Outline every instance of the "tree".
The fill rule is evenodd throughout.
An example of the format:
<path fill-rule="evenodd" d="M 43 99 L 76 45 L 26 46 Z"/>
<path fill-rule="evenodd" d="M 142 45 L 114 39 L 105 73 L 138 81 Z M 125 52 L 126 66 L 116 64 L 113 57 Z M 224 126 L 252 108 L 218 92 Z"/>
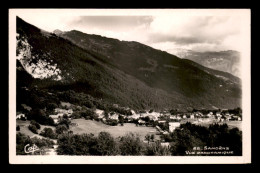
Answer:
<path fill-rule="evenodd" d="M 74 113 L 70 116 L 74 119 L 77 119 L 81 117 L 80 113 L 78 112 L 72 112 Z"/>
<path fill-rule="evenodd" d="M 48 103 L 46 107 L 49 111 L 53 111 L 54 109 L 58 107 L 59 106 L 55 103 Z"/>
<path fill-rule="evenodd" d="M 41 128 L 40 124 L 35 121 L 36 120 L 31 120 L 30 124 L 33 125 L 35 125 L 36 128 L 39 129 Z"/>
<path fill-rule="evenodd" d="M 171 155 L 171 153 L 169 147 L 165 147 L 161 145 L 160 141 L 156 141 L 156 142 L 146 146 L 146 154 L 144 155 L 157 156 L 167 156 Z"/>
<path fill-rule="evenodd" d="M 145 138 L 148 142 L 148 146 L 151 140 L 153 142 L 155 137 L 154 134 L 147 134 L 145 137 Z"/>
<path fill-rule="evenodd" d="M 148 133 L 145 137 L 145 138 L 148 142 L 148 146 L 151 139 L 151 137 Z"/>
<path fill-rule="evenodd" d="M 107 132 L 100 132 L 97 139 L 97 154 L 100 155 L 115 155 L 119 154 L 119 149 L 117 144 L 113 137 Z"/>
<path fill-rule="evenodd" d="M 199 138 L 197 138 L 191 134 L 191 133 L 188 129 L 184 129 L 180 130 L 181 129 L 176 129 L 173 133 L 173 134 L 172 138 L 174 142 L 172 143 L 170 148 L 172 155 L 182 155 L 182 156 L 186 154 L 185 152 L 187 151 L 191 151 L 193 148 L 194 147 L 201 147 L 205 145 Z"/>
<path fill-rule="evenodd" d="M 150 136 L 152 142 L 153 142 L 155 138 L 154 134 L 151 134 L 151 138 Z"/>
<path fill-rule="evenodd" d="M 27 118 L 28 116 L 28 120 L 34 120 L 39 123 L 45 125 L 54 125 L 54 122 L 52 118 L 47 116 L 46 115 L 45 111 L 42 109 L 35 109 L 29 112 Z"/>
<path fill-rule="evenodd" d="M 56 133 L 58 134 L 62 134 L 69 129 L 67 127 L 65 124 L 59 124 L 61 125 L 57 125 L 56 128 Z"/>
<path fill-rule="evenodd" d="M 20 131 L 20 126 L 18 124 L 16 127 L 16 131 Z"/>
<path fill-rule="evenodd" d="M 67 119 L 61 118 L 61 119 L 58 125 L 64 125 L 68 128 L 66 129 L 69 129 L 69 124 L 70 126 L 71 121 Z"/>
<path fill-rule="evenodd" d="M 76 134 L 70 134 L 66 133 L 61 135 L 60 135 L 57 142 L 58 144 L 57 153 L 60 155 L 98 155 L 97 148 L 98 143 L 97 142 L 97 138 L 95 138 L 93 134 L 84 134 L 80 135 Z"/>
<path fill-rule="evenodd" d="M 139 136 L 132 133 L 128 133 L 128 134 L 120 138 L 119 147 L 121 151 L 121 155 L 144 155 L 145 148 L 143 143 L 140 139 Z"/>
<path fill-rule="evenodd" d="M 64 114 L 63 117 L 64 119 L 68 120 L 68 118 L 69 118 L 67 114 Z"/>
<path fill-rule="evenodd" d="M 93 110 L 89 109 L 86 109 L 81 112 L 81 116 L 85 118 L 86 119 L 92 119 L 90 120 L 97 118 L 94 116 L 96 116 L 95 112 Z"/>
<path fill-rule="evenodd" d="M 51 128 L 44 128 L 42 132 L 39 134 L 45 137 L 52 138 L 50 139 L 55 139 L 57 136 Z"/>
<path fill-rule="evenodd" d="M 28 127 L 30 131 L 31 131 L 36 134 L 38 134 L 38 133 L 37 129 L 35 125 L 29 125 Z"/>
<path fill-rule="evenodd" d="M 119 122 L 122 126 L 124 122 L 124 119 L 122 115 L 119 115 L 118 120 L 119 118 Z"/>

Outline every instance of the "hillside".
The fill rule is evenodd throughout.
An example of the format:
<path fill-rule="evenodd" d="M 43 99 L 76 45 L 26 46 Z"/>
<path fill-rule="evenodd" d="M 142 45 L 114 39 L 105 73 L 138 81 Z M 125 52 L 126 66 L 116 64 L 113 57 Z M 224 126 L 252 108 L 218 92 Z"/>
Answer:
<path fill-rule="evenodd" d="M 94 35 L 90 35 L 77 31 L 49 33 L 27 23 L 21 19 L 17 17 L 17 76 L 18 87 L 28 87 L 29 89 L 37 85 L 38 89 L 57 91 L 73 90 L 78 93 L 82 92 L 109 103 L 116 103 L 122 106 L 129 107 L 135 109 L 147 109 L 152 108 L 161 110 L 174 108 L 185 109 L 188 107 L 199 108 L 210 108 L 214 107 L 223 108 L 233 108 L 241 105 L 241 85 L 231 77 L 228 81 L 216 76 L 216 74 L 209 73 L 204 69 L 170 54 L 147 46 L 136 42 L 128 42 Z"/>

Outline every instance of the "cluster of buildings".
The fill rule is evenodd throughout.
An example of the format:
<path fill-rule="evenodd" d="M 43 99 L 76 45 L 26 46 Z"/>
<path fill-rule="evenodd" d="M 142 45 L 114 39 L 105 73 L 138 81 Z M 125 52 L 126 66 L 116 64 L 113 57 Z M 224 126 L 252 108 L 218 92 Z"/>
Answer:
<path fill-rule="evenodd" d="M 134 110 L 131 110 L 132 115 L 124 115 L 114 112 L 109 112 L 107 116 L 105 116 L 105 111 L 103 110 L 97 109 L 94 111 L 98 118 L 104 122 L 106 122 L 108 119 L 118 121 L 120 116 L 129 122 L 136 122 L 140 125 L 147 125 L 146 118 L 149 117 L 149 120 L 153 120 L 153 122 L 157 122 L 158 125 L 163 124 L 167 124 L 169 128 L 168 131 L 164 131 L 158 126 L 156 126 L 157 130 L 162 134 L 166 134 L 170 132 L 173 132 L 176 128 L 180 127 L 181 122 L 187 120 L 193 123 L 198 123 L 214 121 L 214 122 L 235 121 L 242 121 L 241 116 L 236 115 L 227 113 L 229 111 L 221 112 L 214 112 L 216 113 L 211 112 L 204 114 L 199 111 L 194 112 L 190 113 L 177 113 L 173 115 L 167 111 L 160 112 L 150 111 L 135 112 Z M 61 119 L 65 114 L 70 120 L 73 113 L 72 104 L 64 102 L 62 102 L 62 108 L 55 108 L 55 114 L 48 116 L 53 119 L 55 124 L 58 124 Z M 21 113 L 17 113 L 16 119 L 20 119 L 24 118 L 27 119 L 25 115 Z M 25 105 L 21 105 L 26 109 L 30 110 L 31 108 Z M 75 107 L 77 110 L 81 108 Z"/>
<path fill-rule="evenodd" d="M 67 115 L 70 120 L 72 118 L 70 118 L 73 113 L 73 110 L 71 109 L 67 109 L 69 110 L 60 108 L 55 108 L 54 112 L 57 114 L 51 115 L 48 116 L 51 117 L 54 121 L 55 124 L 58 124 L 61 119 L 64 115 Z"/>

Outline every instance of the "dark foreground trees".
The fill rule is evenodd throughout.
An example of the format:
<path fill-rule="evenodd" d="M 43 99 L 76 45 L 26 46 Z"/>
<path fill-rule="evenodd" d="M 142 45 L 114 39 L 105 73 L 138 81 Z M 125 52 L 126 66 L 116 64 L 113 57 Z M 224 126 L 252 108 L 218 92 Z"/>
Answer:
<path fill-rule="evenodd" d="M 19 133 L 16 136 L 16 154 L 19 155 L 24 155 L 28 153 L 25 153 L 25 147 L 26 145 L 33 146 L 34 144 L 40 149 L 33 153 L 37 155 L 41 154 L 44 154 L 46 148 L 51 148 L 54 144 L 54 142 L 48 139 L 40 139 L 36 137 L 32 138 L 31 138 L 28 136 L 23 135 L 25 134 Z"/>
<path fill-rule="evenodd" d="M 60 155 L 127 155 L 137 155 L 135 156 L 142 155 L 170 155 L 169 148 L 163 147 L 158 143 L 150 145 L 143 142 L 137 134 L 130 133 L 122 137 L 117 138 L 113 138 L 109 133 L 105 132 L 101 132 L 96 138 L 93 134 L 84 134 L 80 135 L 64 134 L 58 138 L 58 144 L 59 146 L 56 152 Z"/>
<path fill-rule="evenodd" d="M 153 142 L 149 136 L 149 142 L 146 143 L 140 139 L 140 137 L 136 134 L 130 133 L 122 137 L 114 138 L 107 132 L 101 132 L 96 138 L 93 134 L 89 134 L 75 135 L 66 133 L 60 136 L 58 140 L 58 154 L 67 155 L 133 155 L 131 156 L 140 155 L 155 155 L 160 156 L 167 155 L 184 156 L 187 154 L 186 151 L 193 151 L 195 146 L 203 149 L 205 146 L 209 148 L 218 147 L 227 147 L 230 149 L 227 151 L 233 151 L 233 154 L 225 154 L 228 155 L 238 156 L 242 155 L 242 132 L 237 129 L 238 128 L 229 129 L 226 124 L 222 125 L 214 124 L 207 127 L 200 126 L 189 123 L 181 124 L 180 128 L 177 128 L 174 132 L 164 136 L 163 139 L 171 145 L 167 146 L 162 146 L 160 142 L 158 141 Z M 148 134 L 145 139 L 148 140 Z"/>
<path fill-rule="evenodd" d="M 205 146 L 208 148 L 225 147 L 229 149 L 224 151 L 233 151 L 232 156 L 242 156 L 242 132 L 238 130 L 238 128 L 229 129 L 227 124 L 220 125 L 218 124 L 213 124 L 208 127 L 205 127 L 188 123 L 180 125 L 180 128 L 175 130 L 174 132 L 164 136 L 164 140 L 171 143 L 171 155 L 186 155 L 186 151 L 193 151 L 193 147 L 198 147 L 202 150 Z M 209 155 L 214 155 L 213 153 Z M 212 151 L 214 150 L 209 150 Z"/>

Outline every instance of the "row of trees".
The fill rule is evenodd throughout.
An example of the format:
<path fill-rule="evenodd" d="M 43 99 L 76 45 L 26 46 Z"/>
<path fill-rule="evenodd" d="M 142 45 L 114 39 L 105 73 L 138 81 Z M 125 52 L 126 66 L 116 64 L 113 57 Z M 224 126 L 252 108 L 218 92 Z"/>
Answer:
<path fill-rule="evenodd" d="M 213 124 L 208 127 L 203 127 L 195 124 L 187 123 L 182 125 L 173 132 L 168 135 L 161 136 L 165 142 L 169 142 L 170 146 L 168 147 L 162 147 L 159 140 L 154 142 L 154 136 L 150 135 L 146 135 L 145 138 L 148 143 L 144 143 L 139 136 L 132 133 L 130 133 L 122 137 L 117 138 L 113 138 L 110 134 L 106 132 L 102 132 L 96 137 L 92 134 L 74 135 L 70 135 L 66 133 L 59 137 L 58 142 L 59 145 L 58 150 L 58 154 L 67 155 L 171 155 L 182 156 L 186 155 L 186 151 L 192 151 L 194 147 L 198 147 L 203 148 L 204 146 L 211 147 L 229 147 L 229 151 L 233 151 L 234 154 L 229 154 L 232 155 L 238 156 L 242 155 L 242 136 L 241 132 L 237 128 L 229 129 L 226 124 L 223 125 Z"/>
<path fill-rule="evenodd" d="M 143 142 L 137 134 L 130 133 L 122 137 L 117 138 L 113 138 L 110 133 L 104 132 L 100 132 L 98 136 L 96 137 L 92 134 L 72 135 L 67 133 L 58 138 L 58 143 L 59 147 L 58 147 L 57 151 L 59 155 L 134 155 L 132 156 L 139 155 L 170 155 L 169 148 L 163 147 L 157 142 L 148 144 Z M 151 135 L 150 138 L 151 140 Z"/>

